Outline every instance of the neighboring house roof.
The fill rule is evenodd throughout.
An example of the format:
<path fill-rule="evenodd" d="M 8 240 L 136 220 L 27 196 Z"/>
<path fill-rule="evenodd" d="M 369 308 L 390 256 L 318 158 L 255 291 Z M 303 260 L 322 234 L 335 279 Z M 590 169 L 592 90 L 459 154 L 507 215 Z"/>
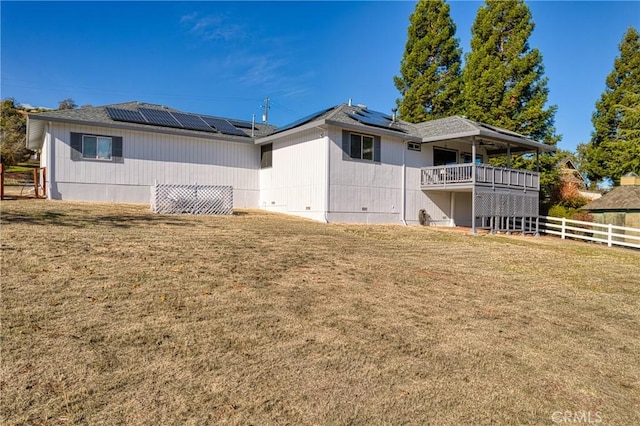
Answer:
<path fill-rule="evenodd" d="M 141 108 L 194 115 L 160 105 L 132 101 L 95 107 L 91 106 L 75 109 L 50 111 L 28 114 L 27 141 L 27 147 L 34 150 L 39 149 L 41 144 L 44 131 L 44 123 L 49 122 L 60 122 L 135 130 L 149 131 L 161 133 L 178 134 L 196 137 L 253 143 L 251 137 L 251 129 L 243 128 L 238 129 L 246 135 L 242 136 L 226 134 L 219 131 L 203 131 L 190 129 L 170 127 L 160 125 L 114 120 L 110 115 L 107 108 L 112 108 L 137 112 Z M 254 136 L 257 137 L 271 133 L 277 127 L 256 122 Z M 244 121 L 220 117 L 210 117 L 218 119 L 236 121 Z"/>
<path fill-rule="evenodd" d="M 582 189 L 587 189 L 587 183 L 585 178 L 579 171 L 572 160 L 568 157 L 566 157 L 557 162 L 556 168 L 560 170 L 561 174 L 560 179 L 564 182 L 569 182 L 576 183 Z"/>
<path fill-rule="evenodd" d="M 583 210 L 595 211 L 618 210 L 640 210 L 640 186 L 620 186 L 596 200 L 582 207 Z"/>
<path fill-rule="evenodd" d="M 537 150 L 544 152 L 551 152 L 555 151 L 555 147 L 537 142 L 518 133 L 494 126 L 474 121 L 462 116 L 453 116 L 429 121 L 417 124 L 416 126 L 423 142 L 435 142 L 456 139 L 463 139 L 475 137 L 481 145 L 485 147 L 489 153 L 503 153 L 507 151 L 507 145 L 512 153 L 519 152 Z"/>

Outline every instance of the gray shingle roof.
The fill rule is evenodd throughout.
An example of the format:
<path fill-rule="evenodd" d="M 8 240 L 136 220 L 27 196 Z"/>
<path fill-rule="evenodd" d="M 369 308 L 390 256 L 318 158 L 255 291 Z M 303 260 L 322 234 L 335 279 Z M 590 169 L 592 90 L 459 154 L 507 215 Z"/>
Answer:
<path fill-rule="evenodd" d="M 466 138 L 479 135 L 486 143 L 487 150 L 493 149 L 497 152 L 510 142 L 513 152 L 530 150 L 550 151 L 555 148 L 534 141 L 512 131 L 476 122 L 460 116 L 455 116 L 414 124 L 398 119 L 386 126 L 373 126 L 352 118 L 360 112 L 368 111 L 365 106 L 341 104 L 329 109 L 322 114 L 308 121 L 303 121 L 285 132 L 291 132 L 298 128 L 328 123 L 374 133 L 383 130 L 389 134 L 395 134 L 406 139 L 422 142 L 432 142 L 449 139 Z M 132 123 L 112 120 L 105 109 L 111 107 L 136 111 L 140 108 L 148 108 L 176 112 L 182 111 L 160 105 L 137 102 L 136 101 L 109 105 L 68 110 L 51 111 L 29 114 L 29 119 L 41 123 L 45 121 L 58 121 L 156 132 L 187 135 L 197 137 L 252 142 L 271 135 L 279 130 L 274 126 L 257 123 L 254 134 L 254 138 L 178 128 L 171 128 L 148 124 Z M 33 123 L 33 132 L 29 130 L 29 148 L 35 147 L 42 129 L 37 129 L 37 123 Z M 240 129 L 250 137 L 251 129 Z M 263 141 L 272 140 L 274 136 Z"/>
<path fill-rule="evenodd" d="M 416 124 L 418 131 L 424 142 L 434 142 L 449 139 L 459 139 L 477 136 L 480 141 L 483 142 L 488 151 L 502 152 L 507 144 L 510 144 L 513 152 L 538 150 L 550 152 L 555 150 L 555 147 L 537 142 L 518 133 L 502 128 L 471 120 L 465 117 L 459 116 L 452 116 Z"/>
<path fill-rule="evenodd" d="M 614 189 L 600 198 L 582 207 L 583 210 L 597 211 L 602 210 L 640 210 L 640 186 L 634 185 L 636 186 L 620 186 Z"/>
<path fill-rule="evenodd" d="M 184 134 L 193 136 L 210 138 L 213 137 L 242 141 L 246 141 L 247 137 L 228 135 L 216 132 L 210 132 L 186 129 L 180 129 L 170 128 L 149 124 L 144 124 L 124 122 L 111 119 L 107 112 L 106 108 L 110 107 L 136 111 L 140 108 L 145 108 L 162 110 L 174 112 L 183 112 L 176 109 L 167 107 L 160 105 L 133 101 L 129 102 L 93 107 L 93 106 L 76 109 L 50 111 L 39 113 L 29 114 L 30 120 L 59 121 L 87 124 L 106 125 L 113 127 L 126 128 L 137 130 L 157 131 Z M 260 123 L 256 123 L 254 135 L 258 137 L 272 133 L 276 126 L 267 125 Z M 240 129 L 249 136 L 251 135 L 251 129 Z"/>
<path fill-rule="evenodd" d="M 421 123 L 415 125 L 420 135 L 425 138 L 439 137 L 462 134 L 473 133 L 477 132 L 477 128 L 473 125 L 471 121 L 459 116 L 454 116 L 433 120 Z"/>

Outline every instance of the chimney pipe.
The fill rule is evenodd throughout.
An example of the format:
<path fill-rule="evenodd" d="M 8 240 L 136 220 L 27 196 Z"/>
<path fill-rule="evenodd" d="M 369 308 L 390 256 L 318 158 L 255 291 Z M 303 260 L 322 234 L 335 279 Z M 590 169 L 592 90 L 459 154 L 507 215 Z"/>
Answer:
<path fill-rule="evenodd" d="M 395 122 L 396 122 L 397 117 L 396 112 L 397 114 L 397 108 L 392 108 L 392 123 Z"/>

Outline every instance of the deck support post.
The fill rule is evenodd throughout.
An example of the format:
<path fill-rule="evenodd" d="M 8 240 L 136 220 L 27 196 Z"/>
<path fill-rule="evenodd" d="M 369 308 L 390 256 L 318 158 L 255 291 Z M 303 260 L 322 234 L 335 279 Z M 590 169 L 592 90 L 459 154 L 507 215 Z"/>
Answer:
<path fill-rule="evenodd" d="M 477 173 L 476 169 L 477 165 L 475 160 L 477 151 L 475 137 L 472 137 L 472 198 L 472 223 L 471 234 L 476 236 L 476 173 Z"/>

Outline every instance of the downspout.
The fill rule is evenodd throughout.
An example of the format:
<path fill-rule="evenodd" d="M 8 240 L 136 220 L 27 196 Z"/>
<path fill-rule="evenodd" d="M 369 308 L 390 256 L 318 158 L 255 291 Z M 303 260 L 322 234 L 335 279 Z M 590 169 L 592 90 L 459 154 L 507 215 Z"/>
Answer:
<path fill-rule="evenodd" d="M 401 221 L 403 225 L 407 226 L 406 217 L 406 153 L 408 148 L 406 140 L 402 145 L 403 149 L 402 175 L 401 186 Z"/>
<path fill-rule="evenodd" d="M 329 136 L 329 131 L 330 130 L 326 129 L 327 135 L 325 136 L 327 149 L 326 162 L 326 195 L 324 217 L 324 223 L 329 223 L 329 219 L 328 217 L 330 206 L 330 174 L 331 170 L 330 166 L 331 150 L 331 140 Z"/>
<path fill-rule="evenodd" d="M 53 199 L 53 190 L 55 179 L 54 161 L 55 155 L 54 149 L 55 149 L 51 134 L 51 122 L 47 122 L 45 128 L 45 139 L 44 143 L 47 144 L 47 158 L 45 159 L 45 163 L 47 179 L 45 183 L 47 187 L 46 189 L 47 199 Z"/>

